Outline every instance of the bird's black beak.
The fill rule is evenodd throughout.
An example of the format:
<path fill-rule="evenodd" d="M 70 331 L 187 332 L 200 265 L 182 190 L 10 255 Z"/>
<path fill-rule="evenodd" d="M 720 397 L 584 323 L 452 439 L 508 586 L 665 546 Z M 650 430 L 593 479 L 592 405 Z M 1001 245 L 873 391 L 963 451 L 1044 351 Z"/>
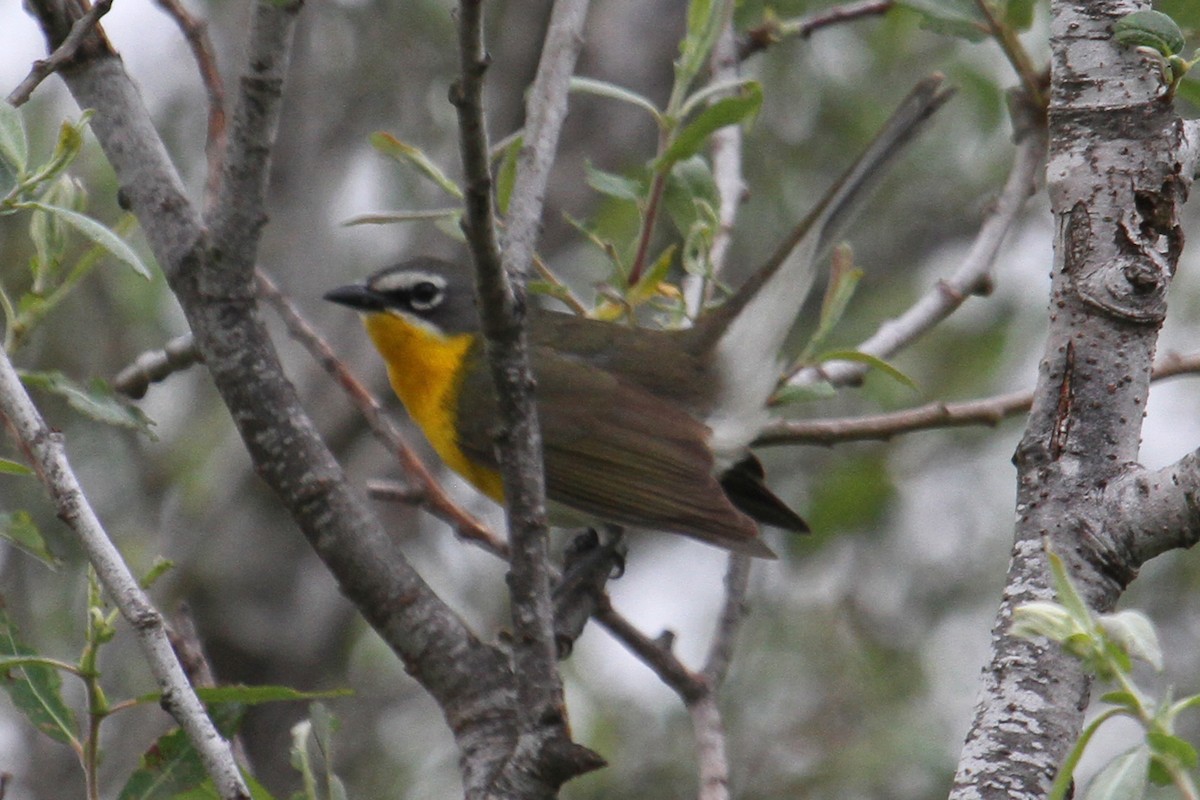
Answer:
<path fill-rule="evenodd" d="M 324 295 L 324 299 L 361 311 L 381 311 L 384 307 L 382 299 L 378 293 L 363 284 L 349 284 L 329 291 Z"/>

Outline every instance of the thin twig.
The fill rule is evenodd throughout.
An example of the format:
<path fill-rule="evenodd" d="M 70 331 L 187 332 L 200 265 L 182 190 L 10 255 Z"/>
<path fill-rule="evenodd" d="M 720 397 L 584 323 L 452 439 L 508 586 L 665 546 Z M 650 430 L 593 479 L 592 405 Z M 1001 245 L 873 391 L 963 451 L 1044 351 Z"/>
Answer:
<path fill-rule="evenodd" d="M 818 29 L 886 13 L 895 5 L 894 0 L 863 0 L 830 7 L 801 17 L 788 20 L 770 19 L 755 27 L 748 30 L 739 45 L 738 56 L 743 60 L 785 39 L 792 37 L 807 38 Z"/>
<path fill-rule="evenodd" d="M 877 332 L 856 348 L 862 353 L 885 359 L 912 342 L 946 318 L 973 294 L 986 293 L 991 287 L 991 272 L 1005 237 L 1018 219 L 1026 201 L 1036 189 L 1039 174 L 1045 164 L 1046 134 L 1044 122 L 1019 123 L 1021 136 L 1010 173 L 989 217 L 983 222 L 967 255 L 951 277 L 940 281 L 902 315 L 881 325 Z M 799 370 L 788 382 L 797 385 L 810 385 L 824 381 L 836 386 L 850 384 L 861 379 L 870 367 L 860 362 L 837 361 Z"/>
<path fill-rule="evenodd" d="M 507 557 L 507 543 L 454 502 L 407 442 L 400 430 L 385 412 L 377 398 L 351 374 L 329 345 L 303 316 L 290 299 L 278 287 L 262 268 L 255 271 L 261 298 L 275 310 L 293 338 L 302 345 L 317 362 L 341 387 L 359 411 L 377 438 L 392 452 L 408 476 L 416 482 L 421 504 L 433 514 L 447 523 L 458 536 L 502 557 Z"/>
<path fill-rule="evenodd" d="M 113 380 L 112 385 L 114 390 L 133 399 L 139 399 L 145 396 L 151 384 L 163 381 L 177 372 L 183 371 L 202 361 L 202 357 L 197 348 L 193 337 L 189 332 L 169 340 L 162 348 L 146 351 L 140 354 L 117 374 Z"/>
<path fill-rule="evenodd" d="M 82 489 L 65 453 L 62 434 L 48 427 L 27 393 L 6 354 L 0 352 L 0 413 L 6 418 L 9 429 L 53 499 L 60 517 L 77 536 L 107 594 L 133 629 L 162 692 L 162 705 L 176 720 L 195 749 L 224 800 L 249 800 L 250 795 L 242 779 L 229 744 L 216 729 L 191 685 L 171 646 L 163 618 L 140 587 L 95 513 Z"/>
<path fill-rule="evenodd" d="M 755 442 L 754 447 L 805 444 L 826 446 L 853 441 L 874 440 L 887 440 L 895 436 L 918 431 L 978 425 L 995 426 L 1008 417 L 1027 412 L 1032 404 L 1033 390 L 1023 390 L 991 397 L 954 403 L 936 402 L 900 411 L 866 416 L 804 421 L 778 420 L 766 427 Z M 1151 380 L 1158 381 L 1182 375 L 1200 373 L 1200 352 L 1187 354 L 1167 353 L 1155 365 Z"/>
<path fill-rule="evenodd" d="M 35 61 L 30 72 L 7 97 L 7 102 L 13 106 L 18 107 L 28 101 L 34 91 L 45 79 L 71 61 L 90 33 L 98 27 L 98 22 L 111 8 L 113 0 L 97 0 L 90 9 L 73 23 L 69 33 L 59 46 L 47 58 Z"/>
<path fill-rule="evenodd" d="M 178 25 L 195 59 L 208 101 L 208 120 L 205 146 L 208 168 L 205 189 L 205 212 L 210 212 L 215 204 L 224 164 L 224 159 L 227 142 L 226 130 L 225 91 L 214 49 L 207 32 L 207 23 L 191 14 L 178 0 L 154 0 Z"/>

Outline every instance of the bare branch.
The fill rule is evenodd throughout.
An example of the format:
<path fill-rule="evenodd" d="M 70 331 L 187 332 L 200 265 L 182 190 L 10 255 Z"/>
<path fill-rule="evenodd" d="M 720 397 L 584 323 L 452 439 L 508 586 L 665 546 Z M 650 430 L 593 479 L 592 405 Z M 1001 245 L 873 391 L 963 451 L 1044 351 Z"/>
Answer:
<path fill-rule="evenodd" d="M 861 0 L 824 9 L 801 17 L 788 20 L 770 19 L 755 27 L 748 30 L 738 49 L 738 57 L 743 60 L 789 37 L 807 38 L 821 28 L 884 14 L 894 6 L 894 0 Z"/>
<path fill-rule="evenodd" d="M 28 75 L 7 97 L 7 103 L 18 107 L 28 101 L 34 91 L 46 78 L 72 61 L 93 32 L 99 32 L 98 22 L 111 8 L 113 0 L 97 0 L 85 14 L 74 21 L 66 37 L 54 50 L 48 58 L 36 61 Z"/>
<path fill-rule="evenodd" d="M 90 505 L 64 452 L 64 435 L 49 428 L 28 395 L 7 355 L 0 351 L 0 409 L 17 444 L 24 451 L 53 499 L 59 516 L 77 536 L 108 595 L 134 631 L 162 694 L 161 704 L 173 716 L 194 747 L 222 800 L 250 800 L 229 744 L 216 729 L 194 691 L 170 643 L 162 615 L 149 601 Z"/>
<path fill-rule="evenodd" d="M 415 492 L 404 502 L 416 502 L 450 525 L 457 535 L 503 557 L 507 556 L 507 543 L 454 502 L 434 476 L 416 454 L 375 396 L 351 374 L 332 349 L 264 270 L 258 269 L 256 275 L 260 296 L 276 311 L 292 336 L 339 385 L 362 415 L 374 434 L 394 455 L 408 476 L 417 482 Z"/>
<path fill-rule="evenodd" d="M 1018 122 L 1019 142 L 1011 171 L 989 217 L 982 224 L 969 252 L 953 275 L 935 286 L 900 317 L 884 323 L 874 335 L 857 347 L 860 352 L 886 359 L 912 342 L 951 314 L 972 294 L 986 293 L 990 287 L 992 269 L 1006 235 L 1016 222 L 1027 199 L 1035 190 L 1045 161 L 1046 137 L 1044 124 Z M 859 362 L 838 361 L 800 370 L 791 380 L 792 384 L 805 385 L 826 381 L 834 385 L 846 385 L 861 379 L 869 367 Z"/>
<path fill-rule="evenodd" d="M 208 122 L 205 148 L 208 162 L 208 172 L 205 187 L 205 212 L 210 213 L 214 207 L 224 167 L 225 150 L 227 145 L 225 103 L 225 91 L 214 49 L 207 33 L 207 23 L 188 12 L 179 0 L 154 0 L 175 21 L 183 34 L 195 61 L 208 98 Z"/>
<path fill-rule="evenodd" d="M 145 396 L 151 384 L 163 381 L 177 372 L 183 371 L 202 361 L 202 357 L 195 345 L 194 337 L 190 334 L 184 334 L 170 340 L 161 348 L 141 353 L 115 376 L 112 383 L 114 390 L 134 399 L 139 399 Z"/>
<path fill-rule="evenodd" d="M 765 428 L 754 446 L 773 446 L 793 444 L 830 445 L 853 441 L 890 439 L 895 436 L 918 431 L 977 425 L 995 426 L 1005 418 L 1029 411 L 1033 398 L 1033 390 L 1024 390 L 976 400 L 950 403 L 936 402 L 905 410 L 881 414 L 831 419 L 799 420 L 777 420 Z M 1152 376 L 1154 381 L 1200 372 L 1200 353 L 1183 355 L 1168 352 L 1156 363 Z"/>

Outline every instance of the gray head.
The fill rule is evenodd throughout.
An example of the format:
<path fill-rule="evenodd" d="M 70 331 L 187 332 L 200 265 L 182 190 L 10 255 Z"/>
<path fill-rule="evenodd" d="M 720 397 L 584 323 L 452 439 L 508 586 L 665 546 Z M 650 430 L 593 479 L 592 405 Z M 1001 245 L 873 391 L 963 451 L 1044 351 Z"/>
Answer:
<path fill-rule="evenodd" d="M 473 276 L 469 268 L 464 265 L 428 257 L 421 257 L 380 270 L 361 282 L 340 287 L 325 294 L 323 298 L 368 313 L 390 313 L 434 328 L 447 335 L 479 331 L 479 324 L 474 295 Z"/>

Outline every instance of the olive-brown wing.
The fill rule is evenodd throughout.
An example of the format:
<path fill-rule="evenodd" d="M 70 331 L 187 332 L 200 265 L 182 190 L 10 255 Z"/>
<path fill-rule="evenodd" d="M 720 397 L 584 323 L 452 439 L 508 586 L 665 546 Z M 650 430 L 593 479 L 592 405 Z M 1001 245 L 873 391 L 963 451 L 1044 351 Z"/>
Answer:
<path fill-rule="evenodd" d="M 591 364 L 562 356 L 545 346 L 532 349 L 543 442 L 548 497 L 599 520 L 687 535 L 722 547 L 762 557 L 775 557 L 759 538 L 756 523 L 732 505 L 714 474 L 713 458 L 706 441 L 709 429 L 676 406 Z M 490 465 L 496 465 L 493 439 L 496 419 L 496 404 L 486 365 L 475 356 L 467 365 L 457 404 L 459 445 L 468 456 Z"/>

